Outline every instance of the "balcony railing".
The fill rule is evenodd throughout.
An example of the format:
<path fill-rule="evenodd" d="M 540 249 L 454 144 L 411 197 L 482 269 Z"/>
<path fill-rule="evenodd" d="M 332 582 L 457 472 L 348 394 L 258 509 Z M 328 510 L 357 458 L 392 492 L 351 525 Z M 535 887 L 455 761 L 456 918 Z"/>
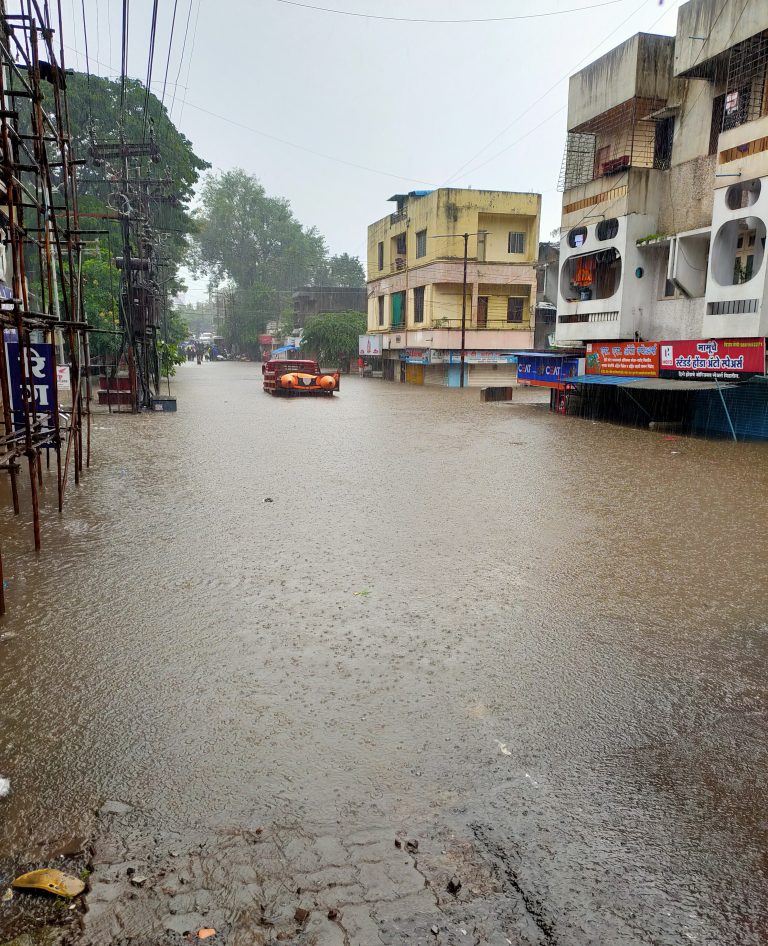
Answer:
<path fill-rule="evenodd" d="M 473 320 L 468 312 L 464 329 L 474 331 L 526 330 L 531 328 L 530 318 L 516 321 L 510 321 L 504 318 L 496 319 L 488 319 L 478 324 L 477 319 Z M 461 318 L 436 318 L 430 324 L 416 323 L 416 328 L 425 327 L 431 329 L 461 329 Z"/>
<path fill-rule="evenodd" d="M 561 324 L 587 323 L 595 323 L 617 321 L 620 314 L 618 310 L 617 311 L 567 314 L 558 316 L 558 322 Z"/>

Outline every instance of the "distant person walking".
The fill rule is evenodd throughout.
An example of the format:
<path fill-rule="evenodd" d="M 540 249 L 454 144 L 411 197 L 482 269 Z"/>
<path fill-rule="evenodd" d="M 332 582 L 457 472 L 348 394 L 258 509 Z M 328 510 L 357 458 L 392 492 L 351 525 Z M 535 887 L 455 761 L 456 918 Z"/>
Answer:
<path fill-rule="evenodd" d="M 364 376 L 365 362 L 363 358 L 359 356 L 357 363 L 358 371 L 361 378 Z"/>

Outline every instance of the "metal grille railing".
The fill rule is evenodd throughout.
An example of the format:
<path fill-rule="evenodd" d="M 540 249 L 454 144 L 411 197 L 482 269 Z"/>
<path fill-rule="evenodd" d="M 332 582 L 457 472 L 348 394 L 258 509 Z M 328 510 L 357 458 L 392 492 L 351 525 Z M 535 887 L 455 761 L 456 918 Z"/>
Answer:
<path fill-rule="evenodd" d="M 560 191 L 583 185 L 599 178 L 610 178 L 625 172 L 631 167 L 666 169 L 670 164 L 674 131 L 674 118 L 661 111 L 666 104 L 663 100 L 635 97 L 590 119 L 568 133 L 558 186 Z"/>
<path fill-rule="evenodd" d="M 766 81 L 768 77 L 768 29 L 732 47 L 730 52 L 721 126 L 721 130 L 725 131 L 761 117 L 768 112 Z"/>

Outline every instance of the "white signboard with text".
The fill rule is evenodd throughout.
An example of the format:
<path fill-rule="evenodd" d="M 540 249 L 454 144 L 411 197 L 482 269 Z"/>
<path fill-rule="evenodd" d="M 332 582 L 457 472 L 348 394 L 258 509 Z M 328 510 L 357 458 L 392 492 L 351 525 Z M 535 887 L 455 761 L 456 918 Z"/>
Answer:
<path fill-rule="evenodd" d="M 364 356 L 375 356 L 377 357 L 382 355 L 382 335 L 361 335 L 359 338 L 359 355 Z"/>

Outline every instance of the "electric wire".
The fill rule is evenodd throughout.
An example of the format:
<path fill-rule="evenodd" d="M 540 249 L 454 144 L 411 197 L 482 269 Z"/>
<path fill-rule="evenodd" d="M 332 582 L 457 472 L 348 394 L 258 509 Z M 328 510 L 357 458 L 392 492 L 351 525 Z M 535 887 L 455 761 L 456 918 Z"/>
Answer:
<path fill-rule="evenodd" d="M 121 39 L 122 43 L 121 54 L 121 87 L 120 110 L 120 124 L 122 128 L 124 120 L 127 70 L 128 66 L 128 43 L 129 21 L 129 4 L 130 0 L 122 0 L 122 22 Z"/>
<path fill-rule="evenodd" d="M 646 5 L 647 0 L 641 0 L 640 4 L 608 34 L 583 57 L 551 86 L 529 105 L 510 122 L 471 158 L 467 161 L 445 181 L 446 187 L 468 168 L 470 173 L 486 165 L 489 161 L 474 167 L 470 167 L 475 160 L 512 128 L 526 115 L 531 111 L 553 91 L 571 76 L 579 66 L 588 61 L 591 56 L 613 36 Z M 669 11 L 665 11 L 648 29 L 652 29 Z M 514 144 L 494 155 L 494 159 L 509 150 Z M 563 111 L 565 106 L 557 111 Z"/>
<path fill-rule="evenodd" d="M 181 74 L 188 36 L 191 18 L 191 14 L 194 0 L 189 0 L 187 15 L 181 52 L 179 58 L 178 70 L 173 88 L 172 100 L 169 112 L 170 117 L 172 118 L 175 105 L 179 79 Z"/>
<path fill-rule="evenodd" d="M 185 79 L 184 90 L 185 99 L 189 86 L 192 65 L 194 58 L 194 54 L 199 21 L 201 4 L 202 0 L 197 0 L 197 5 L 192 40 Z M 184 103 L 182 100 L 178 120 L 180 124 L 183 117 L 184 107 Z"/>
<path fill-rule="evenodd" d="M 82 16 L 85 56 L 87 83 L 88 114 L 89 126 L 92 126 L 93 119 L 92 116 L 92 99 L 91 76 L 89 53 L 86 16 L 85 7 L 85 0 L 81 0 Z"/>
<path fill-rule="evenodd" d="M 169 38 L 168 53 L 166 61 L 161 100 L 161 107 L 164 105 L 166 92 L 169 69 L 173 43 L 173 39 L 177 12 L 178 0 L 174 0 L 172 19 Z"/>
<path fill-rule="evenodd" d="M 413 18 L 363 13 L 316 6 L 293 0 L 274 0 L 277 2 L 294 7 L 321 13 L 371 20 L 411 23 L 436 24 L 464 24 L 506 22 L 536 19 L 586 11 L 620 3 L 625 0 L 605 0 L 601 2 L 585 6 L 556 11 L 547 11 L 538 13 L 496 17 L 447 19 L 437 18 Z"/>
<path fill-rule="evenodd" d="M 142 141 L 146 141 L 146 132 L 148 115 L 150 91 L 151 85 L 155 47 L 158 9 L 159 0 L 154 0 L 153 4 L 149 44 L 147 75 L 145 86 L 145 93 L 143 111 L 142 136 Z"/>

